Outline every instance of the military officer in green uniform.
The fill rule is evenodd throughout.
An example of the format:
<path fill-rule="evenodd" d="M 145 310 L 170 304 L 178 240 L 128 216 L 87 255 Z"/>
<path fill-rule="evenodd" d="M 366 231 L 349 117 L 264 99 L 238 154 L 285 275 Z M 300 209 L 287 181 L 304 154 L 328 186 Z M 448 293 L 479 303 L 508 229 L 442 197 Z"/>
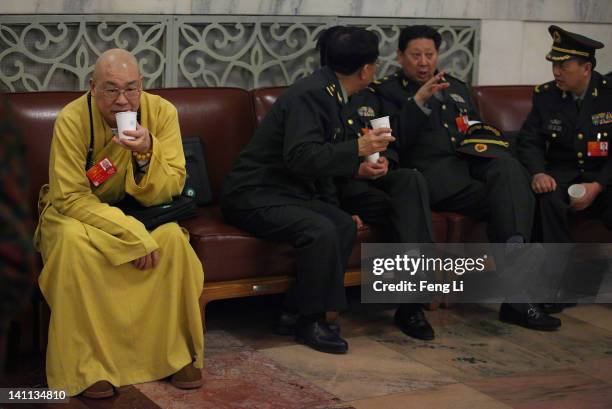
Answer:
<path fill-rule="evenodd" d="M 471 155 L 459 153 L 469 125 L 480 119 L 471 97 L 469 86 L 462 81 L 437 69 L 438 53 L 442 38 L 434 28 L 427 26 L 408 26 L 400 34 L 397 53 L 398 62 L 403 67 L 395 74 L 371 85 L 373 89 L 393 116 L 392 127 L 398 139 L 395 144 L 402 167 L 413 168 L 421 172 L 427 181 L 432 209 L 439 211 L 452 211 L 487 220 L 489 241 L 497 243 L 506 243 L 506 256 L 530 240 L 535 202 L 529 183 L 529 175 L 519 161 L 510 155 L 491 157 L 484 151 Z M 533 304 L 503 303 L 499 318 L 531 328 L 542 330 L 555 329 L 560 325 L 560 321 L 541 312 L 538 306 Z M 479 144 L 478 148 L 487 149 L 487 145 Z"/>
<path fill-rule="evenodd" d="M 553 40 L 552 49 L 545 58 L 551 62 L 554 80 L 535 87 L 533 98 L 533 106 L 519 134 L 519 157 L 531 175 L 531 186 L 538 200 L 539 210 L 536 222 L 537 232 L 543 242 L 563 243 L 572 241 L 568 226 L 568 215 L 572 211 L 589 216 L 601 217 L 608 228 L 612 228 L 612 163 L 609 159 L 609 140 L 612 136 L 612 81 L 594 70 L 596 65 L 595 50 L 604 47 L 602 43 L 553 25 L 548 28 Z M 573 184 L 581 184 L 587 192 L 579 199 L 569 203 L 568 187 Z"/>
<path fill-rule="evenodd" d="M 360 131 L 356 118 L 346 103 L 350 95 L 366 87 L 373 80 L 378 54 L 378 40 L 376 35 L 363 29 L 346 29 L 338 29 L 328 47 L 328 65 L 290 86 L 277 100 L 233 166 L 225 181 L 221 202 L 222 211 L 227 221 L 261 238 L 290 244 L 296 248 L 296 277 L 295 298 L 300 316 L 295 329 L 296 340 L 322 352 L 346 353 L 349 345 L 324 319 L 324 312 L 342 310 L 346 304 L 343 277 L 356 235 L 356 224 L 351 215 L 340 209 L 333 179 L 337 177 L 350 177 L 358 173 L 361 158 L 384 150 L 393 139 L 388 128 L 368 132 L 358 139 L 353 136 Z"/>
<path fill-rule="evenodd" d="M 382 229 L 388 242 L 403 243 L 430 243 L 434 241 L 427 184 L 421 173 L 413 169 L 399 167 L 399 157 L 391 143 L 375 162 L 361 158 L 358 172 L 351 177 L 336 178 L 341 208 L 359 217 L 359 220 Z M 427 320 L 420 304 L 408 303 L 399 306 L 394 316 L 394 322 L 405 334 L 423 340 L 433 340 L 435 335 L 432 327 Z M 378 97 L 372 93 L 371 89 L 366 89 L 350 96 L 348 104 L 353 112 L 354 122 L 359 124 L 360 132 L 352 136 L 356 138 L 363 133 L 371 126 L 370 120 L 387 115 Z M 321 66 L 327 65 L 326 51 L 328 42 L 340 26 L 330 28 L 322 33 L 317 44 L 320 54 Z"/>

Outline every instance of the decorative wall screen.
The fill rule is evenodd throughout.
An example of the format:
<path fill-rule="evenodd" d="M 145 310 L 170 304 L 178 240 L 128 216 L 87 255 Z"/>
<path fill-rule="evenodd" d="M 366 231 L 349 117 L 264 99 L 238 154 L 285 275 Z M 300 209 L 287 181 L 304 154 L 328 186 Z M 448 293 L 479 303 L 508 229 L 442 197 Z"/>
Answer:
<path fill-rule="evenodd" d="M 97 56 L 106 49 L 117 47 L 126 48 L 138 58 L 145 88 L 178 87 L 205 87 L 228 86 L 250 89 L 265 86 L 289 84 L 311 72 L 319 66 L 318 54 L 314 48 L 318 37 L 325 28 L 338 24 L 362 26 L 377 33 L 381 40 L 380 44 L 382 65 L 378 73 L 379 78 L 396 70 L 395 52 L 401 27 L 412 24 L 429 24 L 435 26 L 443 36 L 443 42 L 440 51 L 440 65 L 461 79 L 472 82 L 477 78 L 477 62 L 479 47 L 480 22 L 473 20 L 444 20 L 321 17 L 260 16 L 94 15 L 71 16 L 67 15 L 41 15 L 0 16 L 0 91 L 86 90 Z"/>

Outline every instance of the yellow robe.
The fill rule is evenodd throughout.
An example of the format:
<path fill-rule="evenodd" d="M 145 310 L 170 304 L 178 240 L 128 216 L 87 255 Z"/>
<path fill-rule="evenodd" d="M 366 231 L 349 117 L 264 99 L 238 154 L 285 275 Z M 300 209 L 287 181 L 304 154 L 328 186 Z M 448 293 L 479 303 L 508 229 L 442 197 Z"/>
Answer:
<path fill-rule="evenodd" d="M 204 341 L 199 302 L 204 280 L 202 265 L 190 245 L 187 232 L 175 223 L 168 223 L 148 232 L 142 223 L 110 205 L 122 199 L 126 191 L 146 206 L 166 202 L 181 192 L 186 176 L 177 112 L 173 105 L 159 97 L 143 92 L 140 99 L 141 123 L 152 135 L 153 151 L 148 171 L 139 183 L 135 182 L 131 153 L 112 141 L 112 131 L 103 119 L 92 97 L 95 142 L 93 157 L 96 163 L 107 156 L 118 171 L 97 188 L 90 184 L 84 170 L 90 140 L 87 101 L 85 95 L 68 104 L 60 113 L 55 123 L 49 167 L 49 184 L 42 187 L 39 201 L 40 219 L 34 243 L 42 254 L 44 266 L 38 282 L 51 310 L 46 367 L 48 386 L 66 390 L 72 397 L 99 380 L 106 380 L 116 386 L 152 381 L 169 376 L 194 360 L 196 367 L 202 368 Z M 140 271 L 130 262 L 155 250 L 159 249 L 160 257 L 157 268 Z"/>

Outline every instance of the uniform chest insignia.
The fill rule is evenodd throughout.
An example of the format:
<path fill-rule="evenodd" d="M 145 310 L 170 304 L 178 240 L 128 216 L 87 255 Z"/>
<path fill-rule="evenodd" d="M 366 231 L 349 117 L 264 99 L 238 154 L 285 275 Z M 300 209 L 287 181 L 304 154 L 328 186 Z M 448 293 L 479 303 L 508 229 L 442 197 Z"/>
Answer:
<path fill-rule="evenodd" d="M 597 126 L 612 123 L 612 112 L 601 112 L 603 113 L 598 113 L 591 116 L 593 126 Z"/>
<path fill-rule="evenodd" d="M 558 132 L 562 131 L 562 122 L 560 119 L 554 118 L 549 120 L 548 126 L 547 128 L 552 131 L 556 131 Z"/>
<path fill-rule="evenodd" d="M 403 79 L 402 81 L 402 85 L 405 89 L 407 87 L 408 83 L 409 82 L 405 79 Z"/>
<path fill-rule="evenodd" d="M 450 94 L 450 97 L 455 101 L 458 103 L 465 103 L 465 101 L 463 97 L 461 95 L 457 94 Z"/>
<path fill-rule="evenodd" d="M 372 118 L 375 117 L 375 113 L 374 109 L 368 106 L 362 106 L 357 109 L 358 114 L 362 117 Z"/>

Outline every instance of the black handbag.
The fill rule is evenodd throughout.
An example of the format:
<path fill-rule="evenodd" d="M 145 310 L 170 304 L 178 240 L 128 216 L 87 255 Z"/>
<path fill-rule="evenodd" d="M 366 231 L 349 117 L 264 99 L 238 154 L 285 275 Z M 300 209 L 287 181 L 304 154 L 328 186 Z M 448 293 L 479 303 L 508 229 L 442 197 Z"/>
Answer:
<path fill-rule="evenodd" d="M 212 193 L 210 185 L 206 166 L 203 146 L 199 137 L 189 137 L 183 139 L 182 143 L 186 164 L 185 166 L 187 175 L 182 195 L 193 197 L 196 201 L 198 206 L 202 206 L 212 203 Z"/>
<path fill-rule="evenodd" d="M 197 206 L 195 200 L 191 197 L 183 195 L 174 197 L 170 203 L 146 207 L 139 203 L 136 199 L 127 194 L 124 199 L 112 206 L 120 208 L 124 213 L 137 219 L 144 224 L 147 230 L 152 230 L 163 224 L 175 221 L 179 221 L 191 218 L 197 216 Z"/>

